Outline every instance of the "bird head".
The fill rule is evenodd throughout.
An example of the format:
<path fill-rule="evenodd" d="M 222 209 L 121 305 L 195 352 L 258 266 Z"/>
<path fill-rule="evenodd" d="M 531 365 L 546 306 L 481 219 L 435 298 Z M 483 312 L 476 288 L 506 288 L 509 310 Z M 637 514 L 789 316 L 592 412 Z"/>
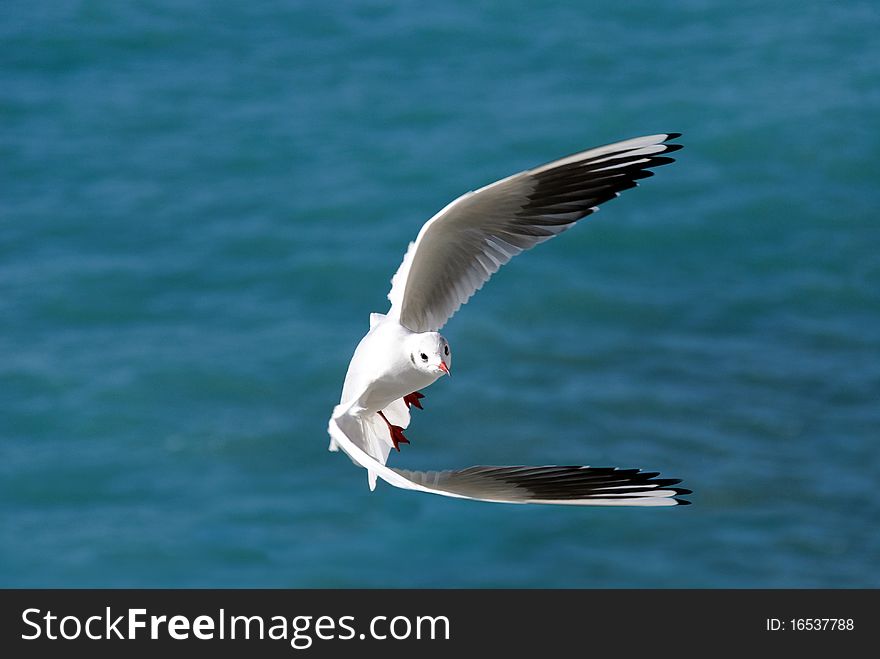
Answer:
<path fill-rule="evenodd" d="M 413 364 L 418 370 L 426 372 L 436 376 L 444 375 L 450 375 L 451 361 L 451 352 L 447 340 L 437 332 L 426 332 L 411 336 L 410 349 L 410 358 Z"/>

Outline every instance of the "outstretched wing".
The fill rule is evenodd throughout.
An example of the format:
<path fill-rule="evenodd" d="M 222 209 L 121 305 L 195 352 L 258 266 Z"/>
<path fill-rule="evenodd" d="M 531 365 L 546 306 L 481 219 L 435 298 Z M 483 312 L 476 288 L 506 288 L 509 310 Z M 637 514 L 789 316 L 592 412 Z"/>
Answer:
<path fill-rule="evenodd" d="M 464 195 L 449 204 L 423 226 L 392 280 L 389 315 L 414 332 L 437 331 L 497 270 L 514 256 L 557 235 L 596 210 L 598 205 L 637 185 L 637 180 L 651 176 L 649 168 L 671 163 L 674 159 L 661 155 L 680 149 L 682 145 L 665 143 L 680 134 L 670 133 L 641 137 L 587 150 L 514 175 Z"/>
<path fill-rule="evenodd" d="M 691 493 L 687 489 L 670 487 L 681 482 L 680 479 L 658 479 L 659 472 L 645 472 L 638 469 L 620 469 L 613 467 L 555 466 L 477 466 L 455 471 L 431 471 L 425 472 L 393 469 L 409 481 L 418 483 L 441 494 L 456 494 L 464 497 L 496 502 L 586 505 L 672 505 L 690 503 L 674 497 Z"/>
<path fill-rule="evenodd" d="M 396 487 L 452 497 L 495 502 L 524 504 L 529 503 L 593 506 L 666 506 L 689 504 L 687 500 L 676 498 L 691 493 L 688 489 L 672 487 L 681 481 L 677 479 L 656 479 L 657 472 L 643 472 L 637 469 L 598 468 L 585 466 L 520 466 L 506 467 L 478 466 L 456 471 L 414 471 L 390 468 L 374 459 L 355 444 L 349 434 L 356 436 L 359 431 L 358 419 L 346 414 L 331 417 L 328 430 L 331 436 L 353 461 L 368 470 L 373 483 L 376 475 Z"/>

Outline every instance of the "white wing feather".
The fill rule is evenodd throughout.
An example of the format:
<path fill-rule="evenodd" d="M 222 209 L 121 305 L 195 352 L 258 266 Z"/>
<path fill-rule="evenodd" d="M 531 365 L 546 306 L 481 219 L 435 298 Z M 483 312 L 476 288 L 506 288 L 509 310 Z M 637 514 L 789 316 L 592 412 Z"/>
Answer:
<path fill-rule="evenodd" d="M 585 466 L 498 467 L 478 466 L 456 471 L 414 471 L 389 468 L 361 449 L 359 435 L 363 427 L 360 420 L 345 413 L 332 416 L 327 430 L 336 443 L 357 464 L 368 470 L 372 490 L 375 486 L 376 476 L 398 488 L 452 497 L 502 503 L 592 506 L 668 506 L 688 504 L 688 500 L 675 498 L 690 493 L 687 489 L 671 487 L 681 481 L 674 479 L 655 479 L 656 473 L 635 469 L 593 468 Z"/>
<path fill-rule="evenodd" d="M 620 191 L 637 186 L 636 180 L 652 175 L 648 168 L 668 163 L 673 160 L 659 155 L 677 150 L 681 145 L 663 143 L 679 134 L 672 133 L 640 137 L 584 151 L 511 176 L 457 198 L 424 224 L 392 279 L 389 315 L 414 332 L 437 331 L 503 265 L 516 255 L 567 230 L 576 222 L 597 210 L 598 205 L 619 195 Z"/>

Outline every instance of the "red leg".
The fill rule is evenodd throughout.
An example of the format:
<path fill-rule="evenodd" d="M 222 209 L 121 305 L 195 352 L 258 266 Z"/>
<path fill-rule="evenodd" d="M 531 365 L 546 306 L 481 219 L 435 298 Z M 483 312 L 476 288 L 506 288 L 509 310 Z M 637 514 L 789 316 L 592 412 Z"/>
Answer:
<path fill-rule="evenodd" d="M 403 400 L 406 404 L 408 409 L 412 406 L 414 406 L 421 410 L 423 408 L 420 402 L 425 396 L 419 392 L 414 392 L 404 396 Z"/>
<path fill-rule="evenodd" d="M 409 440 L 403 435 L 403 428 L 390 423 L 382 411 L 378 411 L 378 413 L 387 424 L 390 432 L 392 442 L 394 447 L 398 452 L 400 451 L 399 444 L 401 443 L 410 444 Z"/>

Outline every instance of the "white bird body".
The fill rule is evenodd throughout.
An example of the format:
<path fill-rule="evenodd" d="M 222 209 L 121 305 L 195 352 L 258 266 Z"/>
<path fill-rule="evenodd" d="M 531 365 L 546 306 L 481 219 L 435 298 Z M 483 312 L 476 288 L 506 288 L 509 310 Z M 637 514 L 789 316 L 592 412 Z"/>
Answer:
<path fill-rule="evenodd" d="M 374 324 L 357 346 L 349 366 L 343 387 L 340 404 L 352 406 L 349 412 L 357 416 L 371 415 L 386 408 L 397 400 L 412 392 L 427 387 L 443 375 L 442 371 L 436 374 L 417 369 L 405 352 L 404 348 L 415 334 L 394 319 L 385 316 Z"/>
<path fill-rule="evenodd" d="M 343 387 L 340 403 L 334 411 L 334 416 L 345 415 L 357 421 L 361 427 L 361 448 L 384 465 L 390 451 L 395 445 L 391 434 L 387 431 L 392 425 L 404 430 L 409 425 L 410 417 L 408 407 L 403 401 L 404 397 L 430 385 L 449 370 L 448 344 L 435 332 L 416 333 L 403 326 L 393 317 L 375 313 L 371 317 L 371 328 L 359 343 L 350 362 Z M 422 345 L 446 346 L 447 355 L 442 367 L 428 359 L 421 368 L 421 358 L 417 359 L 413 353 L 419 353 Z M 371 489 L 375 487 L 376 472 L 368 469 Z M 330 450 L 337 450 L 337 442 L 331 437 Z"/>
<path fill-rule="evenodd" d="M 459 197 L 425 223 L 392 280 L 388 315 L 371 314 L 370 329 L 356 348 L 348 368 L 339 404 L 335 407 L 328 426 L 331 451 L 342 448 L 355 463 L 367 469 L 370 488 L 375 488 L 377 476 L 397 487 L 454 497 L 512 503 L 545 503 L 575 505 L 613 505 L 668 506 L 689 502 L 675 498 L 690 491 L 670 486 L 680 482 L 674 479 L 655 479 L 656 472 L 579 466 L 503 467 L 473 467 L 459 471 L 425 472 L 394 469 L 385 466 L 391 450 L 408 441 L 401 432 L 410 425 L 410 404 L 419 408 L 420 391 L 450 371 L 451 354 L 448 342 L 438 332 L 449 318 L 502 266 L 514 256 L 565 231 L 640 179 L 652 175 L 648 168 L 673 162 L 660 154 L 677 150 L 681 145 L 664 143 L 678 134 L 659 134 L 628 140 L 584 151 L 509 177 Z"/>

